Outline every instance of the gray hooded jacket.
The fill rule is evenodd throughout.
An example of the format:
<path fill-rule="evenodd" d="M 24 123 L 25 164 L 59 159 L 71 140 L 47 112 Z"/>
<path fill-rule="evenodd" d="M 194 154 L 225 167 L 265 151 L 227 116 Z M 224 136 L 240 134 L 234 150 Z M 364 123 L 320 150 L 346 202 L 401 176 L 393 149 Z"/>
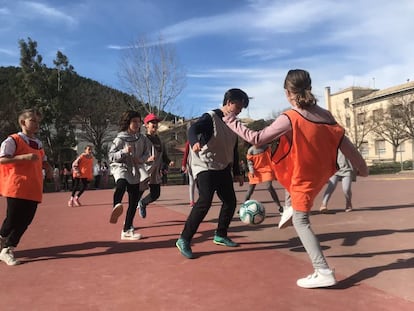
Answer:
<path fill-rule="evenodd" d="M 126 179 L 129 184 L 139 184 L 140 181 L 147 176 L 140 176 L 146 174 L 143 170 L 143 165 L 147 160 L 151 153 L 151 149 L 152 143 L 147 137 L 139 133 L 135 134 L 130 134 L 124 131 L 118 133 L 116 138 L 112 142 L 108 155 L 111 171 L 116 182 L 119 179 Z M 132 152 L 126 153 L 124 150 L 127 145 L 132 145 Z"/>

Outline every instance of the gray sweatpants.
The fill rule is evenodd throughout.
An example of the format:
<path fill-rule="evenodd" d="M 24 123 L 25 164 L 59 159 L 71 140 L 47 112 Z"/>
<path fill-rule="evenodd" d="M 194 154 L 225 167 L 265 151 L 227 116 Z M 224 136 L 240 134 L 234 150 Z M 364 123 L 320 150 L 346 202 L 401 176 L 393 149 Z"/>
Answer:
<path fill-rule="evenodd" d="M 323 206 L 327 206 L 329 200 L 337 185 L 338 181 L 342 181 L 342 188 L 346 201 L 346 207 L 352 207 L 352 190 L 351 192 L 352 177 L 350 176 L 346 176 L 342 177 L 340 176 L 334 175 L 328 180 L 328 185 L 326 189 L 323 197 L 322 204 Z"/>
<path fill-rule="evenodd" d="M 307 253 L 311 260 L 314 269 L 329 269 L 329 267 L 321 249 L 319 241 L 314 233 L 311 228 L 309 217 L 309 213 L 294 210 L 292 219 L 294 227 Z"/>

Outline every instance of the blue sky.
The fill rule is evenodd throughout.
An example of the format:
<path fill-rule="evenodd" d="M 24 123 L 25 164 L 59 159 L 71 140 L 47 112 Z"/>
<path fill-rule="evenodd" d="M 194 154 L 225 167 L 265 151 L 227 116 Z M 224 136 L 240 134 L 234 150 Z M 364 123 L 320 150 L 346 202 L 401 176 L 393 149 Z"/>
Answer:
<path fill-rule="evenodd" d="M 242 112 L 241 117 L 267 118 L 289 106 L 283 92 L 284 77 L 289 69 L 300 68 L 308 70 L 312 77 L 314 94 L 320 99 L 320 106 L 324 106 L 324 88 L 330 85 L 332 93 L 351 86 L 373 87 L 382 89 L 414 79 L 414 0 L 349 0 L 345 1 L 329 0 L 170 0 L 57 0 L 40 1 L 0 0 L 0 66 L 19 66 L 18 40 L 30 37 L 38 43 L 38 50 L 47 66 L 52 67 L 57 50 L 62 51 L 79 74 L 120 90 L 126 90 L 119 78 L 122 49 L 141 37 L 154 38 L 160 35 L 174 46 L 180 63 L 187 73 L 187 85 L 171 112 L 188 117 L 195 117 L 210 109 L 220 107 L 224 92 L 231 87 L 243 88 L 252 98 L 248 111 Z"/>

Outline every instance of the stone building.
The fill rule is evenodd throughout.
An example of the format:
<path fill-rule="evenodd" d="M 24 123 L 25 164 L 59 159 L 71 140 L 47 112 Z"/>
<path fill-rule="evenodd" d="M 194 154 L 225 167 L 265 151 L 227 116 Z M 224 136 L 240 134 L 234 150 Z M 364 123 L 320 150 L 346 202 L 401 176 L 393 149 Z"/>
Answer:
<path fill-rule="evenodd" d="M 402 125 L 402 120 L 414 120 L 413 107 L 414 109 L 414 82 L 407 81 L 407 83 L 381 90 L 377 89 L 358 87 L 350 87 L 335 93 L 331 93 L 330 87 L 325 87 L 325 102 L 327 107 L 342 126 L 346 129 L 347 135 L 358 148 L 363 156 L 369 164 L 381 162 L 400 162 L 413 160 L 414 146 L 413 137 L 404 137 L 404 132 L 403 128 L 414 133 L 414 125 L 406 127 Z"/>

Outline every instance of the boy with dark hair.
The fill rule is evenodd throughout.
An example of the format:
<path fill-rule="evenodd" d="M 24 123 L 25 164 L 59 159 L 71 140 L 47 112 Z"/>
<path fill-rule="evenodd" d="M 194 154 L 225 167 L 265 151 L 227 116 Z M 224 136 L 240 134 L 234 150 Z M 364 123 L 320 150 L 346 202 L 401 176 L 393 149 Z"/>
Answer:
<path fill-rule="evenodd" d="M 213 241 L 216 244 L 231 247 L 239 246 L 226 235 L 234 214 L 237 203 L 233 185 L 232 169 L 235 178 L 243 185 L 243 178 L 240 174 L 237 145 L 237 136 L 225 124 L 222 120 L 225 112 L 240 113 L 242 109 L 248 107 L 249 99 L 246 93 L 239 89 L 230 89 L 225 93 L 222 107 L 204 114 L 189 129 L 189 137 L 191 157 L 191 168 L 199 190 L 199 197 L 190 212 L 180 237 L 175 243 L 183 256 L 190 259 L 194 258 L 190 244 L 195 233 L 211 207 L 215 191 L 222 202 L 218 222 L 218 226 Z"/>

